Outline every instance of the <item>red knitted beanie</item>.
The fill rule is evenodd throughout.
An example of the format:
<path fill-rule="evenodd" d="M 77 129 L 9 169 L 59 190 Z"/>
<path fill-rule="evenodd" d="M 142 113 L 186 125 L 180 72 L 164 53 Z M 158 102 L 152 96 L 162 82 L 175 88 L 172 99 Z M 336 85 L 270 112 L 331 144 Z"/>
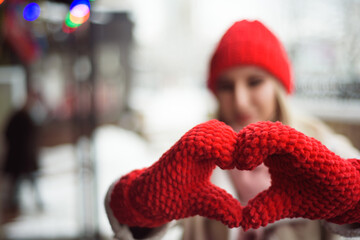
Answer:
<path fill-rule="evenodd" d="M 216 86 L 216 80 L 222 71 L 237 65 L 255 65 L 263 68 L 277 78 L 289 94 L 293 91 L 293 83 L 291 67 L 287 54 L 282 44 L 272 32 L 260 22 L 256 20 L 254 21 L 243 20 L 234 23 L 225 33 L 219 43 L 211 59 L 208 81 L 208 88 L 213 92 L 215 92 Z"/>

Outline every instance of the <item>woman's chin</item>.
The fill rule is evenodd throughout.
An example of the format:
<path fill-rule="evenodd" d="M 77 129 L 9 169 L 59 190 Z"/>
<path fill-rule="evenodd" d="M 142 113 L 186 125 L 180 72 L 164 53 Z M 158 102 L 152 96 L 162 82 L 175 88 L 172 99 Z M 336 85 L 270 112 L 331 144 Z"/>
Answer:
<path fill-rule="evenodd" d="M 242 125 L 236 124 L 237 125 L 232 125 L 233 130 L 236 132 L 238 132 L 243 129 L 246 125 Z"/>
<path fill-rule="evenodd" d="M 250 121 L 245 121 L 247 122 L 236 123 L 232 125 L 232 129 L 233 128 L 235 132 L 238 132 L 248 125 L 254 122 Z"/>

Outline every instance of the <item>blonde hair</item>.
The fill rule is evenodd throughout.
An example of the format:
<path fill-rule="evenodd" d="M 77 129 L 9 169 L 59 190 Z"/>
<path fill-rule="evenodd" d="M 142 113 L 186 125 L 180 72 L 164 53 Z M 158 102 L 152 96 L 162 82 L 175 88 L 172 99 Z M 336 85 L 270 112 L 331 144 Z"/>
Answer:
<path fill-rule="evenodd" d="M 279 121 L 286 125 L 291 125 L 293 124 L 291 110 L 290 112 L 290 107 L 288 101 L 288 97 L 283 86 L 277 81 L 275 83 L 275 87 L 276 107 L 276 113 L 275 117 L 272 121 Z"/>
<path fill-rule="evenodd" d="M 275 87 L 276 105 L 277 103 L 276 112 L 277 110 L 275 117 L 272 121 L 279 121 L 286 125 L 293 127 L 302 132 L 306 134 L 319 140 L 323 140 L 324 136 L 329 133 L 333 133 L 332 129 L 327 126 L 323 121 L 313 116 L 308 115 L 304 112 L 298 111 L 298 112 L 293 110 L 293 106 L 290 106 L 289 99 L 282 85 L 278 82 L 276 82 Z"/>

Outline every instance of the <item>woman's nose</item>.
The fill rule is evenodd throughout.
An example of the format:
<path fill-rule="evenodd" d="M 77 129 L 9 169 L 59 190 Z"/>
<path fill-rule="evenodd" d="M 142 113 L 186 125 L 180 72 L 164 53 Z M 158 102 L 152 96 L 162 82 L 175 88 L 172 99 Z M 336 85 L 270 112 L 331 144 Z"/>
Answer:
<path fill-rule="evenodd" d="M 246 88 L 246 87 L 240 84 L 236 84 L 235 86 L 234 97 L 236 107 L 239 109 L 247 108 L 249 106 L 250 100 L 249 92 Z"/>

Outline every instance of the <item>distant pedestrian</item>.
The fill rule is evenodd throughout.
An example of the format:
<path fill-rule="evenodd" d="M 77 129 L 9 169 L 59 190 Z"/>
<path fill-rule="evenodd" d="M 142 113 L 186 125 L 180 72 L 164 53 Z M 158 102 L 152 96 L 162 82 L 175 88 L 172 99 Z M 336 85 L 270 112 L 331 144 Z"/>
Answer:
<path fill-rule="evenodd" d="M 5 204 L 6 210 L 13 211 L 18 211 L 20 206 L 19 196 L 21 184 L 25 181 L 29 181 L 35 191 L 38 208 L 42 208 L 42 204 L 37 186 L 37 176 L 39 168 L 38 161 L 38 127 L 33 119 L 31 115 L 31 110 L 33 107 L 36 99 L 34 94 L 30 93 L 27 98 L 22 108 L 12 113 L 8 121 L 4 130 L 6 148 L 3 169 L 4 176 L 8 179 L 9 185 L 9 189 Z"/>

